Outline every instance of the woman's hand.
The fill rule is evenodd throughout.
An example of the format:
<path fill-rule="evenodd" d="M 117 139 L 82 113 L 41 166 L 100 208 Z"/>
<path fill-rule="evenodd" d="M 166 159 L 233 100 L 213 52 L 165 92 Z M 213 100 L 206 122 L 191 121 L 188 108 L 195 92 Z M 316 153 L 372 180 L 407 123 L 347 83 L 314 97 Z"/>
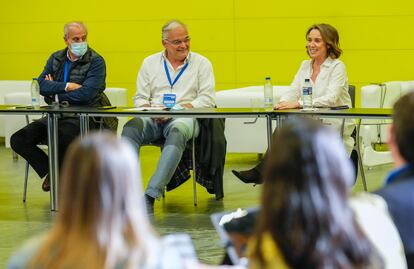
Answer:
<path fill-rule="evenodd" d="M 289 109 L 300 108 L 300 105 L 298 101 L 290 102 L 283 101 L 283 102 L 278 103 L 275 107 L 275 109 L 281 109 L 281 110 L 285 109 Z"/>

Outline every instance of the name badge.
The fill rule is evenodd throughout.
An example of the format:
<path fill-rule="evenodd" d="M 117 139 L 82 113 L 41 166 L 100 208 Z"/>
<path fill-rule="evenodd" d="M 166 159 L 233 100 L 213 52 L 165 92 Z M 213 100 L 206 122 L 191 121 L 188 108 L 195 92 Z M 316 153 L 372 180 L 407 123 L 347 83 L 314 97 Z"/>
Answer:
<path fill-rule="evenodd" d="M 176 103 L 176 94 L 172 93 L 168 93 L 170 94 L 164 94 L 163 97 L 163 102 L 164 106 L 168 108 L 172 108 Z"/>

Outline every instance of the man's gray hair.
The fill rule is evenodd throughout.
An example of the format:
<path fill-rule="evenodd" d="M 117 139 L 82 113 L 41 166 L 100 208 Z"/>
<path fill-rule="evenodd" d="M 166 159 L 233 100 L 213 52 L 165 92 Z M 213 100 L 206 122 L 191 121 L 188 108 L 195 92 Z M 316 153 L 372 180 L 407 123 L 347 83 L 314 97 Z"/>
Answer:
<path fill-rule="evenodd" d="M 86 25 L 83 22 L 79 21 L 71 21 L 73 22 L 66 23 L 64 26 L 64 38 L 68 38 L 69 28 L 74 26 L 76 27 L 80 27 L 84 29 L 87 36 L 88 32 Z"/>
<path fill-rule="evenodd" d="M 167 40 L 168 38 L 168 33 L 169 31 L 178 27 L 183 27 L 187 32 L 187 27 L 185 24 L 178 20 L 169 20 L 162 28 L 162 40 Z"/>

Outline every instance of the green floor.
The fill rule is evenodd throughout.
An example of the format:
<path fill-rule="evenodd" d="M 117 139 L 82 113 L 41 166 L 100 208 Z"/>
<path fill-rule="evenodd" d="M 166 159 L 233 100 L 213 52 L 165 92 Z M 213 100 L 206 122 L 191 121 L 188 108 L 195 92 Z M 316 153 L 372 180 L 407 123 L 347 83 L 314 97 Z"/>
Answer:
<path fill-rule="evenodd" d="M 198 207 L 193 207 L 192 182 L 188 182 L 176 190 L 168 193 L 162 201 L 156 202 L 155 207 L 154 224 L 157 231 L 161 234 L 177 232 L 185 232 L 191 234 L 198 256 L 201 261 L 212 264 L 217 264 L 222 259 L 223 253 L 218 237 L 210 222 L 209 215 L 214 212 L 235 209 L 239 207 L 251 207 L 257 205 L 261 187 L 248 185 L 242 183 L 232 175 L 231 169 L 246 169 L 252 167 L 257 161 L 257 154 L 227 154 L 224 182 L 225 198 L 217 202 L 214 197 L 206 192 L 202 187 L 198 186 Z M 49 210 L 49 194 L 41 191 L 41 181 L 34 172 L 30 169 L 27 204 L 22 203 L 23 182 L 25 161 L 21 159 L 13 162 L 11 150 L 0 146 L 0 268 L 4 268 L 11 253 L 28 238 L 44 231 L 49 227 L 53 216 Z M 145 186 L 154 169 L 159 155 L 159 149 L 152 147 L 144 147 L 141 153 L 141 161 Z M 385 174 L 390 170 L 392 166 L 388 165 L 366 170 L 369 188 L 373 190 L 381 185 Z M 359 179 L 353 190 L 362 191 L 362 184 Z"/>

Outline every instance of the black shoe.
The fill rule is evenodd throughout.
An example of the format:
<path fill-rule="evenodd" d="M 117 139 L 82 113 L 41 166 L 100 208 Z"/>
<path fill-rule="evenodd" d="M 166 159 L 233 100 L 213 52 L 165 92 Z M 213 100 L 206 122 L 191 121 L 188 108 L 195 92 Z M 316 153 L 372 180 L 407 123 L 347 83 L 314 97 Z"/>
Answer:
<path fill-rule="evenodd" d="M 154 212 L 154 206 L 155 198 L 152 197 L 146 194 L 145 195 L 145 202 L 146 206 L 147 214 L 152 215 Z"/>
<path fill-rule="evenodd" d="M 249 169 L 251 170 L 242 171 L 238 171 L 232 170 L 232 173 L 238 178 L 245 183 L 262 184 L 261 174 L 255 169 Z"/>
<path fill-rule="evenodd" d="M 42 190 L 45 192 L 49 192 L 50 190 L 50 182 L 49 175 L 47 175 L 44 180 L 42 184 Z"/>

